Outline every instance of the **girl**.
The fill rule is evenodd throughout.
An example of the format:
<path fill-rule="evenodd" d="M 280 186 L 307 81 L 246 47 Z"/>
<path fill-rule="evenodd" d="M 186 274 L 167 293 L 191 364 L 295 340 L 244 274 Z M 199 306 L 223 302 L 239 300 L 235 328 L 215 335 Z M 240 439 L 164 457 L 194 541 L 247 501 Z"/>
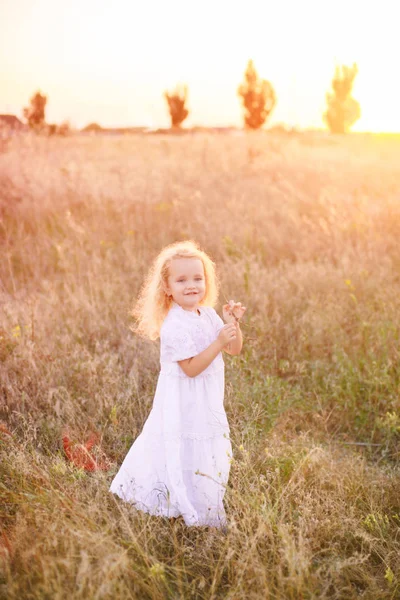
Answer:
<path fill-rule="evenodd" d="M 153 340 L 160 338 L 160 371 L 152 409 L 141 433 L 132 445 L 110 487 L 111 491 L 140 510 L 155 515 L 174 517 L 182 516 L 187 525 L 225 526 L 226 520 L 223 499 L 229 474 L 232 449 L 229 437 L 229 427 L 224 407 L 224 365 L 222 350 L 232 355 L 240 354 L 243 337 L 238 323 L 247 308 L 231 301 L 222 308 L 225 324 L 213 308 L 219 294 L 214 262 L 192 240 L 172 244 L 164 248 L 157 257 L 148 275 L 133 313 L 137 320 L 136 332 Z"/>

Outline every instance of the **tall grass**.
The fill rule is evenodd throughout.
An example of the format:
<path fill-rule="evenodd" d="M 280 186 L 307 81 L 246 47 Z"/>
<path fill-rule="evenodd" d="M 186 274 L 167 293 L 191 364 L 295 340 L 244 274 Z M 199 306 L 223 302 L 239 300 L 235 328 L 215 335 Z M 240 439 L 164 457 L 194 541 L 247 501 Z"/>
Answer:
<path fill-rule="evenodd" d="M 400 140 L 367 136 L 331 137 L 307 134 L 283 137 L 261 134 L 243 136 L 198 134 L 170 138 L 158 136 L 45 139 L 33 137 L 15 138 L 0 148 L 0 418 L 11 435 L 0 431 L 0 596 L 10 598 L 149 598 L 386 599 L 400 597 L 400 400 L 399 332 L 400 328 Z M 234 452 L 226 498 L 229 532 L 192 528 L 139 513 L 107 492 L 110 482 L 150 411 L 158 373 L 158 346 L 135 338 L 129 329 L 129 311 L 152 258 L 167 242 L 195 238 L 216 260 L 222 284 L 221 304 L 231 297 L 248 306 L 243 328 L 245 344 L 240 357 L 226 357 L 226 403 Z M 66 426 L 75 440 L 83 443 L 92 429 L 102 435 L 96 453 L 112 462 L 110 471 L 87 473 L 74 467 L 64 456 L 61 439 Z"/>

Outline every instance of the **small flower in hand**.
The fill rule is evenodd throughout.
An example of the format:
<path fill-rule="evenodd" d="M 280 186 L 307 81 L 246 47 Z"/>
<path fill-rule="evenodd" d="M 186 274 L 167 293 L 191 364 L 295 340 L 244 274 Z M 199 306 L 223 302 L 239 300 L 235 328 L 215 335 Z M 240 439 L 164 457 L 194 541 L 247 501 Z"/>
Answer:
<path fill-rule="evenodd" d="M 243 316 L 246 310 L 246 307 L 242 306 L 241 302 L 235 302 L 231 299 L 228 304 L 223 305 L 223 318 L 226 323 L 234 322 L 238 323 Z"/>

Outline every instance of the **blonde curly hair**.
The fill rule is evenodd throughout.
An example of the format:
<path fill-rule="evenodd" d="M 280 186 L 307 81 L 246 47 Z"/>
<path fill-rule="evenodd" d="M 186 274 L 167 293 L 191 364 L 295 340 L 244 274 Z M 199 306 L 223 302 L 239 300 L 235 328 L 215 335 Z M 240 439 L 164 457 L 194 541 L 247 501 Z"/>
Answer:
<path fill-rule="evenodd" d="M 213 307 L 216 303 L 218 298 L 219 284 L 216 274 L 215 264 L 212 260 L 199 246 L 194 240 L 187 240 L 173 243 L 163 248 L 153 262 L 142 287 L 137 301 L 130 315 L 136 320 L 136 325 L 131 327 L 132 331 L 151 340 L 155 340 L 159 337 L 161 326 L 171 306 L 173 299 L 165 293 L 165 286 L 167 285 L 171 261 L 178 258 L 196 258 L 202 260 L 205 276 L 205 295 L 199 304 Z"/>

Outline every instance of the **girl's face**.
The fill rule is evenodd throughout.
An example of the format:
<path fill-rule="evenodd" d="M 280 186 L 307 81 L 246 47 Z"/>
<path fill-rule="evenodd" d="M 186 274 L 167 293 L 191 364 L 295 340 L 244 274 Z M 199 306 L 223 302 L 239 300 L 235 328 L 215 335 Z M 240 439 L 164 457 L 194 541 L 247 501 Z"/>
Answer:
<path fill-rule="evenodd" d="M 173 300 L 183 308 L 187 310 L 195 311 L 198 305 L 205 295 L 205 280 L 204 267 L 202 261 L 196 258 L 176 258 L 171 261 L 169 268 L 169 274 L 165 290 L 168 295 L 172 295 Z"/>

